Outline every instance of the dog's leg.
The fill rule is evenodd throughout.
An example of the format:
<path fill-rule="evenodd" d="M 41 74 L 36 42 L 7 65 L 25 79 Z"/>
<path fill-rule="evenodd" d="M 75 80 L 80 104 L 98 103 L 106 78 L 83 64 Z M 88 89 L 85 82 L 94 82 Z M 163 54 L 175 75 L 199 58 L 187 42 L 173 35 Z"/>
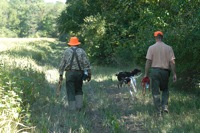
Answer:
<path fill-rule="evenodd" d="M 119 85 L 120 83 L 118 81 L 117 86 L 118 90 L 119 89 Z"/>
<path fill-rule="evenodd" d="M 123 82 L 122 81 L 119 81 L 117 85 L 119 89 L 120 87 L 121 89 Z"/>
<path fill-rule="evenodd" d="M 123 81 L 120 81 L 120 87 L 122 87 Z"/>
<path fill-rule="evenodd" d="M 129 91 L 130 93 L 133 100 L 134 100 L 133 92 L 131 91 L 131 87 Z"/>
<path fill-rule="evenodd" d="M 131 85 L 135 93 L 137 92 L 137 88 L 136 81 L 133 77 L 129 78 L 131 79 L 130 82 Z"/>

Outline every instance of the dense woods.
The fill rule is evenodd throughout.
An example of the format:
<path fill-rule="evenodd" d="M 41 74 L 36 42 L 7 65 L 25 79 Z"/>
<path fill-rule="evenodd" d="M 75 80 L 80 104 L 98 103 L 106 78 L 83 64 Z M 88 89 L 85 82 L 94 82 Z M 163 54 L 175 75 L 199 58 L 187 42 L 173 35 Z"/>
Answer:
<path fill-rule="evenodd" d="M 56 27 L 57 26 L 56 19 L 65 6 L 65 4 L 61 2 L 51 3 L 46 3 L 42 0 L 1 0 L 0 3 L 0 37 L 54 37 L 54 38 L 58 36 L 58 31 Z"/>
<path fill-rule="evenodd" d="M 199 87 L 200 73 L 200 63 L 199 54 L 200 49 L 199 45 L 200 31 L 199 27 L 200 23 L 200 0 L 166 0 L 162 1 L 156 0 L 109 0 L 111 1 L 103 0 L 68 0 L 66 8 L 58 18 L 58 28 L 60 32 L 64 34 L 75 35 L 81 38 L 82 46 L 86 48 L 92 62 L 102 65 L 119 65 L 123 66 L 136 64 L 144 66 L 145 57 L 148 47 L 154 43 L 153 32 L 157 30 L 160 30 L 164 32 L 164 42 L 173 47 L 176 58 L 176 62 L 179 80 L 178 84 L 188 90 L 195 87 Z"/>

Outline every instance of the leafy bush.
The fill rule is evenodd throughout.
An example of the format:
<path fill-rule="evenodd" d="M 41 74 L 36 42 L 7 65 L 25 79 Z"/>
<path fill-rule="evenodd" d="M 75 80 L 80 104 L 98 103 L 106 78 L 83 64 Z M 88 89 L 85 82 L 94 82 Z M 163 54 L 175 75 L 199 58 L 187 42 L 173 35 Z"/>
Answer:
<path fill-rule="evenodd" d="M 15 33 L 15 32 L 8 29 L 4 27 L 0 29 L 0 37 L 9 37 L 7 36 L 12 37 L 17 37 L 17 33 Z"/>
<path fill-rule="evenodd" d="M 174 0 L 164 1 L 132 1 L 126 0 L 122 2 L 120 1 L 110 1 L 110 2 L 95 0 L 95 9 L 92 1 L 83 2 L 69 1 L 66 9 L 59 18 L 58 24 L 59 22 L 60 31 L 70 35 L 77 35 L 81 40 L 85 47 L 92 62 L 99 65 L 106 65 L 129 64 L 129 62 L 144 66 L 146 53 L 149 46 L 155 43 L 153 34 L 156 30 L 160 30 L 164 32 L 164 42 L 173 47 L 176 56 L 178 81 L 178 87 L 186 89 L 199 88 L 199 75 L 200 71 L 199 62 L 199 48 L 200 50 L 198 39 L 200 35 L 199 24 L 200 20 L 199 19 L 200 9 L 199 11 L 200 2 L 194 1 L 182 0 L 172 1 Z M 73 15 L 73 11 L 77 9 L 79 6 L 79 15 Z"/>

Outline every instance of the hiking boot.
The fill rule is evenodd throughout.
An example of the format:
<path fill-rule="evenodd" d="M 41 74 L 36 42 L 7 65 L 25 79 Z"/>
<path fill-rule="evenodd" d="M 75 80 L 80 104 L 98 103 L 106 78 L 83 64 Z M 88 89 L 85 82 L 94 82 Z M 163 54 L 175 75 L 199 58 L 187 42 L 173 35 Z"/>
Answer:
<path fill-rule="evenodd" d="M 162 108 L 162 113 L 167 113 L 168 115 L 169 111 L 168 108 L 166 107 L 168 106 L 166 106 Z"/>
<path fill-rule="evenodd" d="M 75 101 L 70 101 L 68 102 L 69 106 L 69 110 L 72 111 L 76 110 Z"/>
<path fill-rule="evenodd" d="M 155 118 L 158 120 L 162 120 L 163 119 L 162 114 L 161 112 L 157 112 L 156 114 L 155 112 Z"/>
<path fill-rule="evenodd" d="M 163 111 L 163 112 L 168 114 L 169 112 L 167 108 L 166 107 Z"/>
<path fill-rule="evenodd" d="M 157 112 L 157 117 L 161 117 L 162 115 L 160 111 L 158 114 Z"/>

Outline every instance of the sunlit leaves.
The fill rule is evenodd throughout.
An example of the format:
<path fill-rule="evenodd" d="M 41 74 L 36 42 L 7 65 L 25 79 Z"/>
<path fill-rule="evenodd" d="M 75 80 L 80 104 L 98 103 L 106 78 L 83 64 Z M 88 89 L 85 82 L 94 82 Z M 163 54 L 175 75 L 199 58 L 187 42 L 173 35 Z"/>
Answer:
<path fill-rule="evenodd" d="M 104 64 L 119 64 L 130 63 L 130 59 L 137 64 L 144 65 L 146 53 L 149 46 L 155 43 L 155 40 L 153 34 L 156 30 L 160 30 L 164 32 L 164 42 L 172 47 L 175 53 L 177 65 L 177 72 L 182 76 L 189 80 L 186 84 L 189 88 L 196 85 L 199 79 L 200 68 L 199 65 L 199 32 L 200 0 L 170 0 L 166 1 L 158 0 L 142 0 L 138 1 L 124 0 L 125 1 L 117 0 L 106 1 L 104 0 L 87 0 L 87 5 L 82 1 L 72 1 L 66 2 L 70 5 L 60 18 L 60 22 L 61 32 L 65 32 L 67 34 L 80 36 L 83 41 L 85 47 L 92 60 L 97 63 Z M 77 11 L 76 15 L 73 14 Z M 181 86 L 185 88 L 185 85 Z"/>

